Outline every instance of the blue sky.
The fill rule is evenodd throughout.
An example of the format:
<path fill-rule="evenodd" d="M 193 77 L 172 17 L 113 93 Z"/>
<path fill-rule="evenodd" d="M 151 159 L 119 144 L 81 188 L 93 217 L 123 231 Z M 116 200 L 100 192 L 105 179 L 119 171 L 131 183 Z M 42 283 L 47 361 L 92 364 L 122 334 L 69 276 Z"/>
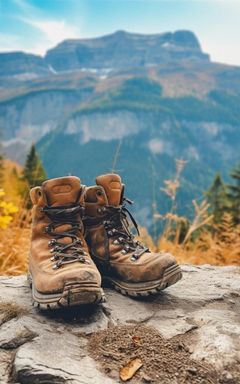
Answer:
<path fill-rule="evenodd" d="M 132 32 L 147 33 L 158 33 L 180 29 L 188 29 L 194 31 L 198 37 L 204 51 L 210 53 L 212 60 L 232 64 L 240 65 L 240 0 L 0 0 L 0 51 L 22 50 L 43 55 L 47 50 L 63 40 L 69 38 L 93 37 L 111 33 L 120 29 Z"/>

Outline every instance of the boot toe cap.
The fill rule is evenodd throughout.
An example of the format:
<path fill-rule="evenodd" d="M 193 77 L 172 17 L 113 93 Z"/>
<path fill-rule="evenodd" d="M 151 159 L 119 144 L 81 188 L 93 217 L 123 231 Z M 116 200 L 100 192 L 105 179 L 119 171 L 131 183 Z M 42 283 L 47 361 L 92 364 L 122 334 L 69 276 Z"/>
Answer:
<path fill-rule="evenodd" d="M 123 280 L 135 283 L 149 282 L 161 279 L 167 271 L 177 265 L 177 262 L 174 256 L 169 253 L 161 252 L 159 253 L 146 253 L 137 261 L 130 264 L 128 263 L 119 263 L 117 269 L 115 265 L 115 269 L 117 273 L 117 277 Z"/>
<path fill-rule="evenodd" d="M 166 271 L 172 267 L 177 265 L 177 262 L 174 256 L 169 253 L 161 252 L 157 253 L 151 253 L 148 257 L 149 259 L 147 263 L 141 267 L 140 265 L 138 270 L 142 270 L 141 276 L 141 280 L 144 281 L 150 281 L 157 280 L 162 278 Z"/>
<path fill-rule="evenodd" d="M 81 284 L 85 286 L 90 285 L 88 286 L 94 285 L 100 287 L 101 285 L 101 276 L 98 270 L 94 265 L 90 265 L 86 267 L 79 264 L 73 264 L 70 266 L 65 266 L 58 269 L 53 272 L 50 269 L 38 271 L 38 273 L 34 273 L 32 277 L 34 282 L 35 287 L 39 292 L 46 293 L 50 293 L 59 292 L 63 290 L 66 284 Z"/>

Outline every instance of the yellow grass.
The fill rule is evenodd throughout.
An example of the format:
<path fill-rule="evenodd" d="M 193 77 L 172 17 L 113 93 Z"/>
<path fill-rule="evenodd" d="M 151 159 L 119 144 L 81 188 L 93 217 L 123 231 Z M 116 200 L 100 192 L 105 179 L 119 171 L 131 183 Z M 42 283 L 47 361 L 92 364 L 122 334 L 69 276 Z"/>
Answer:
<path fill-rule="evenodd" d="M 26 273 L 27 269 L 28 257 L 30 241 L 30 234 L 31 230 L 30 225 L 30 212 L 29 212 L 22 208 L 20 208 L 19 212 L 15 216 L 13 222 L 5 229 L 0 229 L 0 275 L 17 275 L 21 274 Z"/>
<path fill-rule="evenodd" d="M 226 214 L 223 222 L 219 226 L 215 226 L 215 232 L 213 233 L 205 228 L 196 240 L 191 240 L 181 243 L 177 242 L 175 237 L 170 241 L 166 235 L 160 236 L 156 245 L 154 245 L 151 237 L 147 232 L 145 228 L 140 230 L 140 234 L 144 233 L 142 237 L 147 245 L 148 246 L 155 251 L 163 251 L 172 253 L 176 258 L 179 263 L 199 264 L 224 265 L 240 265 L 240 226 L 233 228 L 228 225 L 231 220 L 231 215 Z"/>
<path fill-rule="evenodd" d="M 187 223 L 187 218 L 178 216 L 176 212 L 176 196 L 178 188 L 180 184 L 180 175 L 185 164 L 183 161 L 177 161 L 177 171 L 175 179 L 166 181 L 162 190 L 172 202 L 172 209 L 167 214 L 162 215 L 155 211 L 154 220 L 163 220 L 165 224 L 163 233 L 155 242 L 152 237 L 148 232 L 146 228 L 140 228 L 140 238 L 148 247 L 154 251 L 164 251 L 172 253 L 177 259 L 179 263 L 203 264 L 224 265 L 240 265 L 240 226 L 234 226 L 231 215 L 227 213 L 223 216 L 222 222 L 217 225 L 213 223 L 212 217 L 208 212 L 209 205 L 204 201 L 198 205 L 194 200 L 195 215 L 186 232 L 184 238 L 180 242 L 180 234 L 182 225 Z M 7 201 L 13 201 L 19 208 L 17 213 L 13 214 L 13 221 L 4 229 L 0 229 L 0 275 L 16 275 L 26 273 L 28 266 L 28 256 L 30 243 L 31 225 L 31 212 L 24 208 L 25 204 L 23 198 L 16 192 L 19 188 L 16 176 L 11 170 L 15 165 L 8 162 L 9 167 L 5 174 L 9 175 L 5 179 L 6 197 Z"/>
<path fill-rule="evenodd" d="M 12 220 L 6 229 L 0 227 L 0 275 L 18 275 L 27 272 L 27 264 L 30 239 L 30 229 L 31 213 L 24 208 L 25 204 L 24 199 L 21 195 L 24 183 L 18 179 L 22 170 L 21 166 L 14 162 L 9 160 L 4 160 L 4 171 L 3 188 L 5 193 L 4 200 L 8 205 L 13 203 L 16 208 L 17 206 L 17 211 L 13 216 Z"/>
<path fill-rule="evenodd" d="M 175 232 L 175 237 L 169 239 L 166 233 L 160 236 L 156 245 L 145 227 L 140 229 L 141 239 L 148 247 L 154 251 L 164 251 L 172 253 L 177 259 L 179 263 L 201 264 L 224 265 L 240 265 L 240 226 L 233 228 L 231 226 L 231 216 L 226 216 L 224 222 L 214 229 L 217 231 L 213 234 L 208 230 L 204 229 L 196 240 L 189 240 L 180 244 L 177 238 L 177 229 Z M 30 213 L 22 209 L 15 217 L 12 223 L 5 229 L 0 231 L 0 275 L 15 275 L 22 274 L 27 272 L 28 255 L 29 251 L 31 230 L 30 225 Z"/>

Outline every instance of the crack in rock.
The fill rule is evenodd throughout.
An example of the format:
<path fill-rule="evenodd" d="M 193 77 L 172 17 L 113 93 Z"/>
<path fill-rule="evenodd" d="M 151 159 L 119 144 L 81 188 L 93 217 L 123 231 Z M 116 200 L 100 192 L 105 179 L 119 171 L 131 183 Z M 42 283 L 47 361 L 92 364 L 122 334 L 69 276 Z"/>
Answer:
<path fill-rule="evenodd" d="M 5 349 L 15 349 L 22 345 L 23 344 L 30 341 L 36 337 L 38 336 L 38 334 L 34 332 L 33 332 L 26 327 L 25 328 L 25 329 L 21 331 L 18 331 L 18 332 L 16 336 L 9 340 L 5 339 L 6 340 L 0 340 L 0 348 Z"/>

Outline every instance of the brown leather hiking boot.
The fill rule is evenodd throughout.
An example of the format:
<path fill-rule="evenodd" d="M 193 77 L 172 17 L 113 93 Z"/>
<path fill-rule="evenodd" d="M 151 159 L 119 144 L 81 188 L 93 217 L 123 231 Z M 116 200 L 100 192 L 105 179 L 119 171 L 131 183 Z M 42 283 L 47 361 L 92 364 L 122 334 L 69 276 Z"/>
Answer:
<path fill-rule="evenodd" d="M 76 177 L 64 177 L 45 181 L 42 186 L 31 189 L 30 194 L 33 205 L 33 213 L 32 236 L 29 263 L 29 278 L 32 288 L 32 292 L 34 303 L 47 308 L 93 303 L 99 302 L 102 298 L 101 277 L 89 254 L 88 249 L 83 236 L 82 214 L 83 210 L 83 189 L 80 183 L 80 179 Z"/>
<path fill-rule="evenodd" d="M 171 254 L 162 252 L 156 253 L 150 252 L 149 249 L 134 239 L 134 235 L 129 230 L 129 217 L 137 230 L 137 224 L 126 207 L 126 203 L 130 201 L 123 196 L 124 188 L 119 175 L 113 174 L 108 174 L 97 177 L 96 182 L 97 186 L 89 187 L 85 191 L 85 214 L 84 218 L 85 236 L 92 257 L 101 273 L 103 278 L 111 282 L 115 289 L 126 295 L 135 296 L 145 296 L 156 293 L 177 282 L 182 276 L 180 268 Z"/>

